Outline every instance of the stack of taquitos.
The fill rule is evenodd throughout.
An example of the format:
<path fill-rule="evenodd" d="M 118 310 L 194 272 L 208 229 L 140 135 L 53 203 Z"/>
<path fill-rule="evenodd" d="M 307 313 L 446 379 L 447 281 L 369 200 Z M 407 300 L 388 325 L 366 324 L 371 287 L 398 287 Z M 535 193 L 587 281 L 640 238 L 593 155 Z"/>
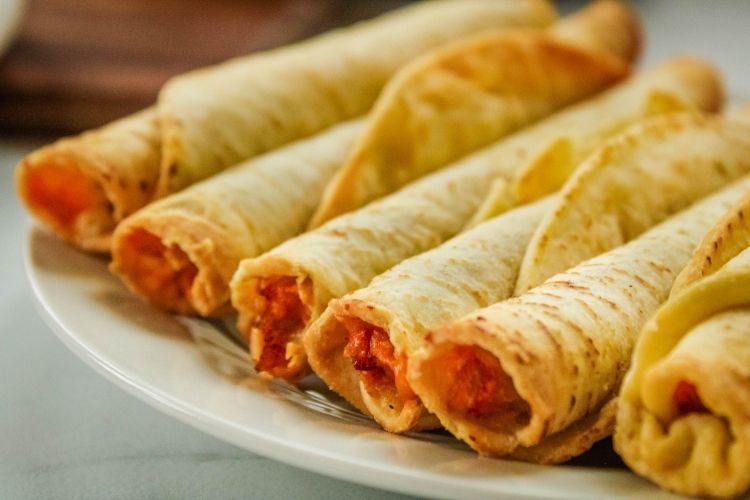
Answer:
<path fill-rule="evenodd" d="M 477 311 L 428 332 L 423 346 L 409 357 L 408 381 L 427 409 L 436 414 L 446 428 L 483 454 L 547 463 L 561 462 L 586 450 L 594 442 L 610 433 L 614 425 L 615 397 L 640 328 L 668 294 L 675 277 L 708 227 L 750 187 L 750 180 L 745 179 L 668 220 L 629 243 L 557 275 L 520 296 Z M 685 134 L 678 129 L 672 161 L 677 166 L 681 158 L 687 160 L 706 155 L 736 173 L 750 171 L 750 128 L 733 121 L 728 127 L 736 132 L 716 137 L 726 143 L 719 149 L 691 147 L 682 158 Z M 698 122 L 710 138 L 705 145 L 716 146 L 715 129 Z M 648 200 L 648 193 L 634 198 Z M 688 134 L 695 142 L 701 135 Z M 623 168 L 621 178 L 627 177 L 627 170 Z M 669 142 L 669 135 L 660 139 Z"/>
<path fill-rule="evenodd" d="M 210 315 L 221 314 L 227 304 L 229 279 L 241 259 L 254 257 L 302 231 L 320 197 L 326 182 L 336 171 L 336 163 L 342 164 L 352 142 L 350 133 L 327 132 L 307 141 L 305 146 L 292 145 L 278 150 L 271 155 L 274 167 L 264 158 L 257 159 L 144 208 L 121 224 L 115 235 L 113 246 L 113 270 L 122 276 L 133 290 L 147 297 L 151 302 L 173 311 Z M 533 64 L 515 73 L 512 85 L 524 84 L 539 87 L 538 91 L 494 99 L 511 102 L 513 110 L 494 119 L 505 125 L 495 132 L 499 135 L 510 129 L 532 121 L 545 113 L 607 87 L 627 74 L 628 65 L 603 50 L 613 45 L 599 32 L 609 27 L 632 26 L 638 23 L 630 11 L 606 8 L 610 3 L 602 3 L 560 23 L 560 29 L 584 39 L 586 49 L 564 44 L 565 58 L 554 52 L 548 57 L 549 47 L 554 45 L 543 32 L 524 35 L 525 42 L 547 41 L 524 54 L 523 60 L 557 62 L 548 66 L 543 81 L 539 80 Z M 633 39 L 620 38 L 611 50 L 617 54 L 641 43 L 636 28 L 627 28 Z M 469 44 L 462 53 L 456 45 L 451 48 L 454 59 L 474 60 L 473 45 Z M 416 117 L 412 120 L 425 130 L 432 126 L 432 116 Z M 482 123 L 467 118 L 462 125 L 467 132 L 482 128 Z M 559 81 L 582 80 L 582 85 L 559 85 Z M 595 38 L 600 36 L 602 51 L 592 48 Z M 439 71 L 439 67 L 427 67 L 422 72 Z M 324 164 L 316 164 L 315 158 L 325 158 Z M 267 190 L 269 182 L 279 187 Z M 497 62 L 484 60 L 485 65 Z M 327 147 L 332 151 L 321 153 Z"/>
<path fill-rule="evenodd" d="M 747 221 L 750 210 L 750 195 L 746 196 L 726 214 L 706 236 L 687 266 L 680 274 L 669 299 L 646 325 L 635 349 L 631 366 L 620 393 L 615 436 L 615 447 L 626 463 L 638 473 L 669 489 L 685 494 L 708 496 L 738 496 L 750 489 L 750 248 L 750 232 Z"/>
<path fill-rule="evenodd" d="M 256 366 L 272 375 L 292 380 L 306 373 L 307 365 L 301 334 L 310 323 L 319 317 L 330 300 L 362 287 L 374 277 L 404 259 L 432 248 L 459 232 L 477 209 L 494 179 L 511 178 L 530 163 L 535 163 L 545 149 L 562 137 L 569 138 L 577 162 L 592 151 L 601 139 L 649 113 L 650 98 L 655 94 L 670 94 L 685 106 L 713 110 L 719 106 L 721 99 L 716 72 L 701 61 L 680 58 L 635 78 L 588 102 L 578 105 L 513 136 L 446 169 L 421 180 L 380 201 L 331 221 L 320 228 L 285 243 L 260 257 L 243 261 L 232 281 L 232 302 L 240 313 L 240 329 L 250 337 Z M 322 361 L 317 369 L 323 370 L 326 362 Z"/>
<path fill-rule="evenodd" d="M 367 112 L 385 83 L 396 70 L 419 54 L 447 42 L 477 32 L 516 26 L 543 27 L 554 20 L 554 12 L 545 0 L 481 0 L 470 2 L 443 0 L 418 5 L 299 44 L 256 55 L 247 56 L 213 68 L 198 71 L 172 80 L 161 93 L 156 107 L 80 136 L 66 139 L 33 153 L 20 164 L 17 171 L 18 193 L 31 212 L 63 238 L 87 250 L 108 252 L 111 232 L 119 221 L 151 200 L 158 183 L 160 195 L 174 191 L 240 161 Z"/>
<path fill-rule="evenodd" d="M 313 366 L 328 384 L 360 408 L 365 408 L 387 431 L 402 432 L 432 424 L 434 419 L 425 414 L 417 396 L 409 386 L 406 375 L 410 355 L 419 348 L 428 329 L 510 297 L 515 287 L 520 265 L 530 239 L 556 241 L 549 233 L 549 225 L 544 223 L 534 232 L 550 203 L 532 205 L 497 217 L 433 250 L 407 260 L 374 279 L 368 286 L 331 302 L 326 311 L 305 336 L 316 341 L 307 347 Z M 544 218 L 560 229 L 558 238 L 568 235 L 567 248 L 572 249 L 586 241 L 582 232 L 611 234 L 610 227 L 615 226 L 624 233 L 610 238 L 611 246 L 621 244 L 673 213 L 743 175 L 750 173 L 750 162 L 745 156 L 750 150 L 750 128 L 718 117 L 686 113 L 651 118 L 610 141 L 581 165 Z M 628 189 L 630 185 L 648 186 L 648 189 Z M 581 221 L 582 212 L 596 219 Z M 690 176 L 685 176 L 684 166 L 690 164 Z M 722 162 L 723 169 L 714 168 L 717 162 Z M 644 158 L 652 162 L 643 166 Z"/>

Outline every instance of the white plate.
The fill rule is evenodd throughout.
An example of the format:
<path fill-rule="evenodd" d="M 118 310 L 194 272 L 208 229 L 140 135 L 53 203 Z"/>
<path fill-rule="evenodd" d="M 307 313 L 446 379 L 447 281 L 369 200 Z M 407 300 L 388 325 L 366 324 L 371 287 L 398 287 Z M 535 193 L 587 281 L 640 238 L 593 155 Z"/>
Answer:
<path fill-rule="evenodd" d="M 244 352 L 213 328 L 200 321 L 189 322 L 191 333 L 174 318 L 149 307 L 133 296 L 106 269 L 106 260 L 82 254 L 36 227 L 31 231 L 26 254 L 26 269 L 43 315 L 56 334 L 70 349 L 108 379 L 158 409 L 220 439 L 283 462 L 329 476 L 384 489 L 432 497 L 554 498 L 671 497 L 624 469 L 587 466 L 613 457 L 607 444 L 580 460 L 585 465 L 543 466 L 479 458 L 473 452 L 443 434 L 424 434 L 408 437 L 391 435 L 378 429 L 312 381 L 303 392 L 282 384 L 268 384 L 245 372 Z"/>

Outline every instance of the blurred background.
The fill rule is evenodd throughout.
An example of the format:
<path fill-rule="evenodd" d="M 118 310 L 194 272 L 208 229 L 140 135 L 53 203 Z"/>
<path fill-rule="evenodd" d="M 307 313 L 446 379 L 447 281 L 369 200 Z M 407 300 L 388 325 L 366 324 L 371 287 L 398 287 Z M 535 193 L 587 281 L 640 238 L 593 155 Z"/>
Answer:
<path fill-rule="evenodd" d="M 336 27 L 350 24 L 412 2 L 408 0 L 0 0 L 0 137 L 30 136 L 52 137 L 76 132 L 102 124 L 154 103 L 159 88 L 170 76 L 198 67 L 219 62 L 228 58 L 296 41 Z M 744 51 L 737 48 L 749 45 L 750 0 L 723 0 L 719 3 L 700 0 L 633 0 L 643 15 L 648 35 L 644 64 L 653 64 L 669 56 L 688 52 L 705 56 L 716 63 L 726 76 L 734 102 L 749 96 L 736 94 L 750 85 Z M 557 0 L 556 5 L 563 14 L 579 8 L 586 0 Z"/>
<path fill-rule="evenodd" d="M 334 27 L 370 17 L 410 2 L 405 0 L 94 0 L 0 0 L 0 47 L 3 40 L 3 25 L 15 25 L 15 36 L 0 59 L 0 133 L 16 135 L 56 135 L 74 132 L 93 127 L 147 106 L 153 102 L 160 87 L 169 77 L 193 68 L 219 62 L 231 57 L 296 41 Z"/>

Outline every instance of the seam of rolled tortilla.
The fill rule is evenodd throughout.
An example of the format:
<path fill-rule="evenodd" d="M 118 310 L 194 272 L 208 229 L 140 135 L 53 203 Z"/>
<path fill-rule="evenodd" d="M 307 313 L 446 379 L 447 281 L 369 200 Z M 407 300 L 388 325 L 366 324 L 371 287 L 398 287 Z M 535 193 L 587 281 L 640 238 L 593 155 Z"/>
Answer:
<path fill-rule="evenodd" d="M 539 445 L 544 439 L 569 427 L 613 397 L 626 368 L 637 333 L 650 314 L 666 297 L 674 279 L 703 233 L 750 185 L 750 180 L 745 178 L 655 227 L 631 242 L 555 276 L 540 286 L 520 296 L 477 311 L 428 333 L 426 346 L 414 355 L 409 366 L 409 380 L 427 408 L 438 416 L 445 427 L 483 454 L 505 456 L 513 453 L 519 448 Z M 529 406 L 529 418 L 490 424 L 450 409 L 444 395 L 448 388 L 439 384 L 437 369 L 456 346 L 475 346 L 492 354 L 501 373 L 511 379 L 518 398 Z"/>
<path fill-rule="evenodd" d="M 316 136 L 302 140 L 248 161 L 180 192 L 164 198 L 144 208 L 121 223 L 114 235 L 112 270 L 122 278 L 131 289 L 160 307 L 183 314 L 220 315 L 229 312 L 229 283 L 241 259 L 255 256 L 302 232 L 317 203 L 326 183 L 340 166 L 349 148 L 362 127 L 362 120 L 336 126 Z"/>
<path fill-rule="evenodd" d="M 155 108 L 150 108 L 83 134 L 62 139 L 32 153 L 20 162 L 16 170 L 16 191 L 30 212 L 60 237 L 85 250 L 104 253 L 109 252 L 112 232 L 118 222 L 144 205 L 152 198 L 159 171 L 160 144 Z"/>
<path fill-rule="evenodd" d="M 383 86 L 396 70 L 413 58 L 434 47 L 468 34 L 512 26 L 545 26 L 556 17 L 552 8 L 545 0 L 501 1 L 480 0 L 468 3 L 451 0 L 444 0 L 409 7 L 292 45 L 267 52 L 241 57 L 211 68 L 205 68 L 171 79 L 160 92 L 158 102 L 164 148 L 158 192 L 163 195 L 177 190 L 238 162 L 300 138 L 309 136 L 336 123 L 364 115 L 373 104 Z"/>
<path fill-rule="evenodd" d="M 558 106 L 544 103 L 562 100 L 569 104 L 578 100 L 606 82 L 612 83 L 625 77 L 629 71 L 628 65 L 638 53 L 641 39 L 640 26 L 635 12 L 619 2 L 601 0 L 554 25 L 545 32 L 522 31 L 518 30 L 476 36 L 441 47 L 417 59 L 401 69 L 387 85 L 374 107 L 369 126 L 353 150 L 347 163 L 330 184 L 309 227 L 314 228 L 340 214 L 357 208 L 445 165 L 474 150 L 489 144 L 526 123 L 539 118 Z M 623 31 L 616 44 L 600 35 L 602 31 L 617 32 Z M 547 76 L 551 73 L 557 74 L 551 86 Z M 571 87 L 582 90 L 578 95 L 569 91 Z M 556 93 L 560 99 L 549 99 Z"/>

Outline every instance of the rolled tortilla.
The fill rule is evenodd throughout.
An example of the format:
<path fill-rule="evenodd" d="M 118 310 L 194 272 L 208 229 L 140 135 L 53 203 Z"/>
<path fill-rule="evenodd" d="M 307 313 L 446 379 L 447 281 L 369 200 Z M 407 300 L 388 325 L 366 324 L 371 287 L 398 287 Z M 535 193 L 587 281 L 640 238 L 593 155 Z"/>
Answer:
<path fill-rule="evenodd" d="M 509 30 L 468 38 L 427 53 L 400 70 L 386 87 L 376 103 L 366 130 L 355 147 L 349 160 L 328 187 L 322 202 L 311 222 L 311 227 L 316 227 L 330 219 L 392 192 L 412 181 L 494 141 L 565 104 L 581 99 L 625 77 L 640 48 L 642 36 L 639 21 L 634 10 L 619 1 L 602 0 L 555 24 L 545 32 L 526 30 Z"/>
<path fill-rule="evenodd" d="M 388 79 L 403 65 L 423 52 L 466 35 L 509 27 L 543 27 L 554 20 L 554 11 L 545 0 L 479 0 L 475 1 L 441 0 L 416 5 L 291 46 L 235 59 L 215 67 L 195 71 L 175 78 L 166 84 L 159 95 L 158 104 L 163 143 L 162 173 L 159 185 L 159 193 L 173 192 L 235 163 L 320 131 L 336 123 L 361 116 L 369 110 Z"/>
<path fill-rule="evenodd" d="M 240 58 L 212 68 L 199 70 L 174 79 L 162 90 L 157 106 L 99 129 L 46 146 L 23 160 L 17 170 L 17 190 L 30 212 L 62 238 L 88 251 L 109 252 L 112 232 L 119 221 L 151 201 L 155 195 L 162 196 L 178 190 L 221 169 L 367 112 L 385 83 L 399 67 L 425 51 L 467 35 L 510 27 L 543 27 L 554 21 L 555 13 L 546 0 L 479 0 L 469 3 L 456 0 L 439 0 L 408 8 L 292 46 Z"/>
<path fill-rule="evenodd" d="M 320 316 L 329 301 L 366 285 L 372 278 L 405 259 L 434 247 L 461 231 L 480 204 L 496 179 L 509 180 L 529 162 L 535 162 L 541 152 L 562 137 L 567 137 L 576 156 L 584 157 L 597 146 L 597 140 L 615 132 L 641 118 L 651 109 L 648 105 L 656 91 L 678 96 L 686 107 L 714 107 L 716 102 L 717 76 L 713 68 L 696 59 L 676 59 L 634 78 L 587 102 L 581 103 L 447 168 L 424 178 L 387 197 L 364 208 L 335 219 L 315 230 L 288 241 L 260 257 L 243 261 L 232 281 L 232 303 L 240 314 L 239 328 L 250 337 L 256 368 L 270 375 L 295 380 L 309 371 L 306 354 L 302 345 L 302 333 L 309 324 Z M 296 311 L 296 320 L 287 322 L 290 312 Z"/>
<path fill-rule="evenodd" d="M 508 212 L 452 239 L 439 247 L 406 260 L 377 277 L 367 286 L 330 302 L 320 319 L 311 325 L 304 337 L 306 351 L 316 372 L 328 385 L 362 411 L 373 416 L 387 431 L 396 432 L 439 427 L 437 419 L 426 412 L 406 380 L 406 371 L 409 353 L 420 345 L 428 329 L 511 296 L 524 253 L 535 228 L 555 200 L 550 198 Z"/>
<path fill-rule="evenodd" d="M 616 450 L 634 471 L 673 491 L 696 496 L 733 497 L 741 495 L 750 488 L 750 250 L 746 249 L 713 274 L 687 285 L 672 295 L 645 327 L 636 347 L 632 363 L 621 390 L 615 437 Z"/>
<path fill-rule="evenodd" d="M 241 259 L 256 256 L 303 231 L 318 202 L 326 184 L 341 165 L 349 149 L 362 128 L 362 120 L 337 126 L 314 137 L 297 142 L 243 163 L 178 193 L 168 196 L 145 207 L 119 225 L 113 237 L 111 270 L 120 276 L 131 289 L 162 309 L 183 314 L 220 315 L 229 311 L 229 282 Z"/>
<path fill-rule="evenodd" d="M 522 295 L 477 311 L 429 332 L 424 347 L 410 356 L 408 368 L 408 381 L 429 411 L 437 415 L 447 429 L 484 455 L 503 456 L 543 463 L 562 462 L 580 453 L 611 432 L 614 424 L 613 407 L 621 379 L 627 369 L 636 337 L 648 318 L 667 297 L 677 273 L 688 261 L 693 249 L 707 229 L 750 187 L 750 178 L 745 178 L 655 227 L 629 243 L 557 275 Z"/>
<path fill-rule="evenodd" d="M 611 143 L 579 170 L 563 190 L 560 206 L 546 216 L 533 238 L 523 262 L 515 294 L 525 292 L 552 276 L 584 260 L 627 242 L 666 217 L 728 182 L 748 172 L 750 165 L 750 128 L 746 122 L 715 116 L 684 113 L 656 117 L 634 127 Z M 618 166 L 628 164 L 633 173 L 624 175 Z M 635 191 L 641 196 L 631 196 Z"/>
<path fill-rule="evenodd" d="M 159 172 L 160 152 L 160 137 L 155 109 L 151 108 L 95 130 L 73 137 L 63 139 L 34 152 L 22 160 L 16 171 L 17 192 L 31 213 L 63 239 L 85 250 L 100 252 L 109 252 L 112 231 L 118 222 L 144 205 L 152 198 Z"/>

